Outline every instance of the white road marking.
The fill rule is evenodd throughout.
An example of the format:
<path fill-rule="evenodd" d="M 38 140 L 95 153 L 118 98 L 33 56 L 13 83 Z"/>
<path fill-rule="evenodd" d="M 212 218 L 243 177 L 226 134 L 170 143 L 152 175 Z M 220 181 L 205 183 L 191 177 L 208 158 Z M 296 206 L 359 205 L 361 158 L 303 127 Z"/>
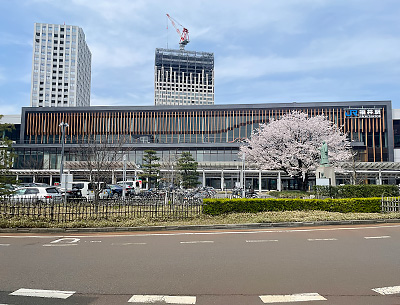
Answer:
<path fill-rule="evenodd" d="M 10 295 L 17 296 L 25 296 L 36 297 L 49 298 L 66 299 L 73 295 L 76 291 L 64 291 L 50 290 L 30 289 L 26 289 L 22 288 L 17 290 L 12 293 L 10 293 Z"/>
<path fill-rule="evenodd" d="M 63 238 L 50 242 L 51 244 L 58 243 L 65 243 L 69 244 L 76 243 L 81 239 L 78 238 Z"/>
<path fill-rule="evenodd" d="M 133 295 L 129 300 L 128 302 L 137 303 L 149 303 L 164 302 L 168 304 L 196 304 L 196 297 L 194 296 L 173 296 L 151 295 Z"/>
<path fill-rule="evenodd" d="M 75 246 L 78 244 L 45 244 L 42 246 L 47 247 L 62 247 L 71 246 Z"/>
<path fill-rule="evenodd" d="M 97 241 L 89 241 L 92 243 L 101 243 L 103 241 L 99 241 L 95 240 Z"/>
<path fill-rule="evenodd" d="M 374 291 L 382 295 L 389 295 L 396 294 L 400 293 L 400 286 L 393 286 L 391 287 L 386 287 L 371 289 Z"/>
<path fill-rule="evenodd" d="M 312 301 L 316 301 L 327 300 L 327 299 L 317 293 L 300 293 L 302 294 L 282 295 L 268 295 L 260 296 L 260 300 L 261 299 L 263 303 L 278 303 L 293 302 Z"/>
<path fill-rule="evenodd" d="M 214 241 L 192 241 L 184 242 L 182 241 L 179 243 L 184 244 L 194 244 L 209 243 L 214 243 Z"/>
<path fill-rule="evenodd" d="M 391 236 L 372 236 L 368 237 L 363 237 L 366 239 L 384 239 L 391 238 Z"/>
<path fill-rule="evenodd" d="M 135 242 L 137 243 L 133 242 L 134 243 L 129 242 L 127 243 L 112 243 L 111 245 L 125 246 L 130 245 L 145 245 L 148 243 Z"/>
<path fill-rule="evenodd" d="M 10 246 L 10 244 L 0 244 L 0 246 Z M 1 304 L 0 303 L 0 305 L 1 305 Z"/>
<path fill-rule="evenodd" d="M 278 242 L 278 240 L 246 240 L 247 243 L 257 243 L 272 242 Z"/>
<path fill-rule="evenodd" d="M 334 238 L 328 238 L 324 239 L 308 239 L 308 241 L 335 241 L 338 239 Z"/>
<path fill-rule="evenodd" d="M 42 246 L 47 247 L 55 247 L 60 246 L 58 247 L 67 246 L 73 246 L 77 245 L 77 242 L 80 241 L 80 238 L 62 238 L 50 242 L 50 244 L 45 244 Z"/>

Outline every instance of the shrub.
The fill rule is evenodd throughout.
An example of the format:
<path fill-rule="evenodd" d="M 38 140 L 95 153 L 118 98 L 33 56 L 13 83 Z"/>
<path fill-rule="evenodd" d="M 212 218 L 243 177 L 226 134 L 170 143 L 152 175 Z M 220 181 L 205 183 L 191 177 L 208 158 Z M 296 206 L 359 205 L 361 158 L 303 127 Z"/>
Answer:
<path fill-rule="evenodd" d="M 377 213 L 381 212 L 381 198 L 352 198 L 350 199 L 204 199 L 203 213 L 215 216 L 218 215 L 232 213 L 253 213 L 273 211 L 284 211 L 307 210 L 315 210 L 346 213 Z"/>
<path fill-rule="evenodd" d="M 397 185 L 343 185 L 339 186 L 315 186 L 315 191 L 316 195 L 325 197 L 338 198 L 360 198 L 383 197 L 394 197 L 399 196 L 399 189 Z"/>

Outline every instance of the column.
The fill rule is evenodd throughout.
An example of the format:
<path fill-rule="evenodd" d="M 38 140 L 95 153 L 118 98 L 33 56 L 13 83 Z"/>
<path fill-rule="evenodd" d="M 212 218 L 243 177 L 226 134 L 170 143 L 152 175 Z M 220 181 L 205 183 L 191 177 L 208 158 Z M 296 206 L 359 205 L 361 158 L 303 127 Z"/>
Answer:
<path fill-rule="evenodd" d="M 262 185 L 261 187 L 262 181 L 262 172 L 260 169 L 259 174 L 259 192 L 263 191 L 262 190 Z"/>
<path fill-rule="evenodd" d="M 282 173 L 278 172 L 277 185 L 277 189 L 278 191 L 282 191 L 281 180 L 281 174 Z"/>
<path fill-rule="evenodd" d="M 224 172 L 222 168 L 221 173 L 221 189 L 223 192 L 224 188 Z"/>

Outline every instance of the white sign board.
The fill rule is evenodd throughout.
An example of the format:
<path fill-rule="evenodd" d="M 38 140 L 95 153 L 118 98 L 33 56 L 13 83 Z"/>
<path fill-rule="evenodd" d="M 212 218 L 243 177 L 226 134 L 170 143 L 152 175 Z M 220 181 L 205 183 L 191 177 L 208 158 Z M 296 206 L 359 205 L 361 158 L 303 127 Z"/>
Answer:
<path fill-rule="evenodd" d="M 329 186 L 330 184 L 330 179 L 328 178 L 317 178 L 316 181 L 316 185 L 323 186 Z"/>
<path fill-rule="evenodd" d="M 61 189 L 66 190 L 70 190 L 72 189 L 73 175 L 71 174 L 64 174 L 62 175 L 61 184 Z"/>

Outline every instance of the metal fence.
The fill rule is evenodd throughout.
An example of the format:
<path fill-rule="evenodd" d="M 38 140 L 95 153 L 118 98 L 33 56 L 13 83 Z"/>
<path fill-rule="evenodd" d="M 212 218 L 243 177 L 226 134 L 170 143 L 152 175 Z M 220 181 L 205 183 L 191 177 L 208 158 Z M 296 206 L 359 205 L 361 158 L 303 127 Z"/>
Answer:
<path fill-rule="evenodd" d="M 381 210 L 383 213 L 390 212 L 400 212 L 400 197 L 382 197 L 381 206 Z"/>
<path fill-rule="evenodd" d="M 82 220 L 109 220 L 138 218 L 165 219 L 184 219 L 196 216 L 202 214 L 203 200 L 199 198 L 179 198 L 175 196 L 164 195 L 164 197 L 150 198 L 144 198 L 138 197 L 122 199 L 123 198 L 99 200 L 97 202 L 84 199 L 73 199 L 66 202 L 42 202 L 32 199 L 14 201 L 10 201 L 7 197 L 0 198 L 0 218 L 26 218 L 34 220 L 39 220 L 59 222 L 66 222 Z"/>

